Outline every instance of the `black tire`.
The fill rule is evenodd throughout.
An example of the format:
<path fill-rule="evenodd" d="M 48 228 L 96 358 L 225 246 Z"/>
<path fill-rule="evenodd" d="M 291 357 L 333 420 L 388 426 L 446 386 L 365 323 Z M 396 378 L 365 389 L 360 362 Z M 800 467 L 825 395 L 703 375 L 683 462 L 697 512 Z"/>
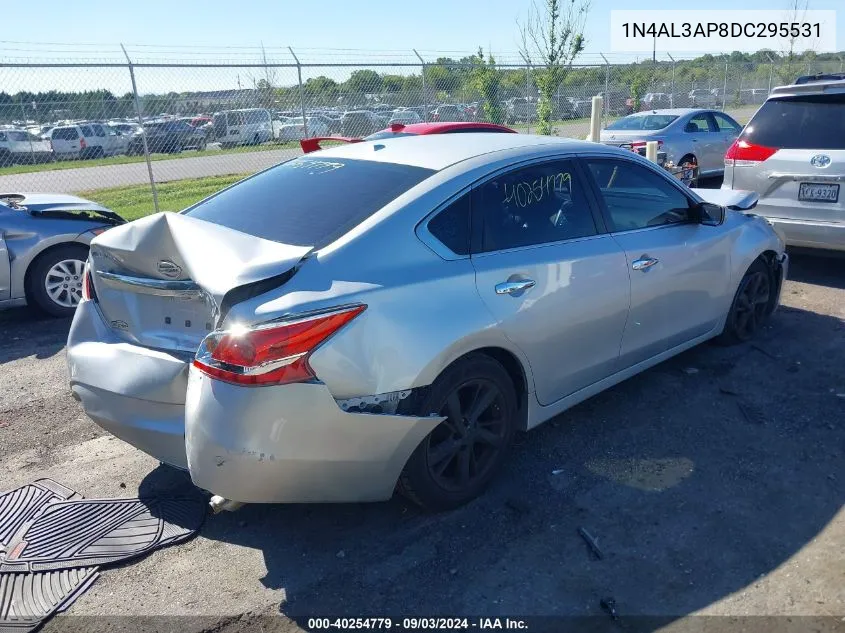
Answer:
<path fill-rule="evenodd" d="M 430 433 L 414 451 L 405 466 L 399 480 L 399 490 L 413 502 L 430 511 L 444 511 L 463 505 L 482 493 L 499 471 L 509 452 L 517 425 L 518 404 L 515 388 L 507 372 L 497 361 L 481 353 L 472 353 L 452 364 L 434 382 L 421 402 L 405 404 L 419 412 L 436 412 L 448 417 Z"/>
<path fill-rule="evenodd" d="M 199 143 L 197 147 L 197 151 L 200 152 L 206 151 L 207 147 L 207 141 L 208 140 L 204 139 L 199 142 Z"/>
<path fill-rule="evenodd" d="M 6 167 L 10 166 L 14 164 L 14 160 L 10 152 L 6 150 L 2 150 L 0 153 L 0 167 Z"/>
<path fill-rule="evenodd" d="M 82 245 L 74 244 L 68 244 L 52 248 L 35 259 L 30 266 L 27 275 L 26 291 L 28 302 L 51 316 L 60 317 L 71 317 L 75 310 L 75 305 L 71 307 L 61 305 L 52 299 L 48 293 L 45 284 L 48 272 L 57 264 L 65 260 L 76 260 L 84 263 L 88 256 L 88 248 Z M 81 293 L 80 279 L 70 279 L 68 293 L 72 292 Z"/>
<path fill-rule="evenodd" d="M 719 343 L 728 345 L 749 341 L 765 323 L 772 311 L 776 290 L 770 269 L 763 260 L 758 258 L 752 264 L 741 280 L 729 311 L 723 331 L 717 339 Z"/>
<path fill-rule="evenodd" d="M 253 138 L 253 140 L 252 144 L 255 145 L 259 145 L 261 142 L 260 137 L 258 133 L 256 133 Z"/>

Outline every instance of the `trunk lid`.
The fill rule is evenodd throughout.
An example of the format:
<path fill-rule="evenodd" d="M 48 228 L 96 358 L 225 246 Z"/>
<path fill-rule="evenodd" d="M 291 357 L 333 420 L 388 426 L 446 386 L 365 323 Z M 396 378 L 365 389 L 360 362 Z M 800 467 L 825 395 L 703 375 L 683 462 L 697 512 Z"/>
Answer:
<path fill-rule="evenodd" d="M 257 237 L 207 221 L 176 213 L 158 213 L 106 231 L 92 241 L 90 255 L 93 282 L 101 312 L 116 335 L 130 342 L 148 347 L 193 353 L 207 333 L 217 327 L 226 310 L 228 292 L 266 280 L 262 292 L 285 282 L 311 247 L 289 245 Z"/>

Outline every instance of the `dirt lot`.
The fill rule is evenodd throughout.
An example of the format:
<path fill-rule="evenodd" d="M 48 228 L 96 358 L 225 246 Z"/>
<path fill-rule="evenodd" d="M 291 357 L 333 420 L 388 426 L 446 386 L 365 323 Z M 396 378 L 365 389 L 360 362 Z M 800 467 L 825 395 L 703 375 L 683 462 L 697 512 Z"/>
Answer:
<path fill-rule="evenodd" d="M 209 616 L 157 620 L 157 630 L 300 630 L 310 616 L 531 615 L 600 616 L 600 598 L 613 597 L 622 620 L 635 615 L 664 615 L 675 627 L 698 620 L 692 614 L 731 615 L 839 616 L 824 622 L 842 627 L 845 605 L 845 260 L 794 255 L 781 309 L 754 344 L 724 349 L 707 343 L 591 399 L 521 439 L 505 473 L 484 497 L 459 511 L 426 516 L 399 498 L 378 505 L 248 506 L 236 513 L 210 517 L 199 538 L 124 567 L 104 571 L 97 584 L 46 630 L 133 630 L 141 624 L 131 616 Z M 4 489 L 49 476 L 89 496 L 115 497 L 187 485 L 184 477 L 101 432 L 68 395 L 63 347 L 68 322 L 35 319 L 27 310 L 0 314 L 0 480 Z M 594 560 L 577 532 L 582 526 L 597 538 L 605 558 Z"/>

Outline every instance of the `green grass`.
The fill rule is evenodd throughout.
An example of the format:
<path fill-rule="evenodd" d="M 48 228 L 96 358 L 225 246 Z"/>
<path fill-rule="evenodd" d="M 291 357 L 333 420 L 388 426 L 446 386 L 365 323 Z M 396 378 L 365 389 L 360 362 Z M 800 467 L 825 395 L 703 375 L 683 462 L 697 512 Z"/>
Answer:
<path fill-rule="evenodd" d="M 157 183 L 157 188 L 159 207 L 162 211 L 179 211 L 228 186 L 249 175 L 248 173 L 216 176 Z M 80 192 L 81 196 L 99 203 L 116 212 L 126 219 L 131 221 L 155 212 L 153 205 L 151 189 L 148 184 L 91 190 Z"/>
<path fill-rule="evenodd" d="M 0 176 L 5 175 L 103 166 L 144 162 L 144 156 L 130 156 L 122 155 L 118 156 L 97 159 L 79 160 L 65 160 L 47 163 L 16 165 L 0 168 Z M 203 152 L 191 151 L 174 154 L 151 154 L 151 161 L 157 161 L 172 160 L 182 158 L 258 152 L 282 149 L 299 149 L 299 142 L 286 142 L 282 143 L 273 143 L 254 146 L 240 146 L 223 150 L 208 150 Z"/>

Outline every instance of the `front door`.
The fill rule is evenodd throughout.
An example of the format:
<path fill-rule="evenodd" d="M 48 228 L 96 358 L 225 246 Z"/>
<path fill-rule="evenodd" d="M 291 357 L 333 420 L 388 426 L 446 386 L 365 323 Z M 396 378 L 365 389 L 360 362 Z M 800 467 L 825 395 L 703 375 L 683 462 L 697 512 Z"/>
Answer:
<path fill-rule="evenodd" d="M 693 220 L 690 208 L 693 202 L 673 180 L 647 167 L 625 159 L 585 158 L 586 162 L 599 190 L 607 222 L 615 240 L 624 249 L 630 274 L 631 294 L 630 312 L 623 337 L 620 356 L 620 368 L 625 368 L 650 358 L 713 330 L 728 308 L 731 278 L 730 261 L 731 244 L 729 234 L 721 227 L 705 226 Z"/>
<path fill-rule="evenodd" d="M 629 288 L 627 265 L 623 251 L 610 235 L 600 233 L 588 200 L 587 181 L 573 160 L 554 160 L 511 169 L 474 188 L 472 202 L 477 247 L 472 256 L 478 292 L 506 335 L 527 357 L 533 373 L 537 400 L 546 406 L 615 372 L 621 339 L 628 310 Z"/>

